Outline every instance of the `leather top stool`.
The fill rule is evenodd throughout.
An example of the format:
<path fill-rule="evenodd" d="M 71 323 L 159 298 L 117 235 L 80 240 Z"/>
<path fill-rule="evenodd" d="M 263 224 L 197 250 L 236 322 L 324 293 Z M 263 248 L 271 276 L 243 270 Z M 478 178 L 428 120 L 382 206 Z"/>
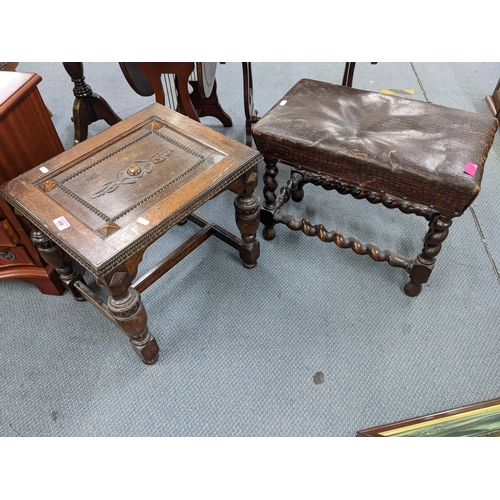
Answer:
<path fill-rule="evenodd" d="M 257 148 L 265 157 L 264 202 L 261 212 L 261 221 L 264 225 L 264 238 L 269 240 L 275 237 L 275 224 L 282 223 L 294 230 L 301 230 L 307 235 L 334 242 L 340 247 L 353 249 L 357 254 L 367 254 L 376 261 L 386 261 L 392 266 L 403 268 L 410 274 L 410 280 L 404 287 L 406 295 L 417 296 L 422 286 L 428 280 L 454 217 L 462 215 L 479 193 L 486 159 L 493 142 L 498 123 L 495 118 L 414 100 L 360 90 L 303 78 L 254 126 L 252 131 Z M 346 237 L 336 231 L 328 231 L 321 225 L 313 225 L 305 219 L 299 220 L 283 213 L 282 208 L 291 198 L 299 202 L 303 196 L 303 187 L 307 182 L 392 208 L 397 208 L 403 212 L 424 217 L 430 222 L 421 253 L 413 260 L 391 250 L 385 251 L 371 243 L 364 243 L 355 237 Z M 277 193 L 278 161 L 293 167 L 289 182 Z"/>
<path fill-rule="evenodd" d="M 140 294 L 212 234 L 237 249 L 245 267 L 256 267 L 260 247 L 255 235 L 259 225 L 259 200 L 253 193 L 257 180 L 257 164 L 263 158 L 258 152 L 201 124 L 159 104 L 154 104 L 1 186 L 0 192 L 34 227 L 31 238 L 45 260 L 56 269 L 66 287 L 76 300 L 88 300 L 127 335 L 134 349 L 145 364 L 152 364 L 159 358 L 158 344 L 148 329 L 146 312 Z M 175 225 L 187 218 L 202 228 L 150 271 L 135 281 L 139 264 L 148 247 Z M 225 190 L 231 190 L 237 195 L 234 203 L 236 222 L 241 239 L 194 213 L 196 209 Z M 73 260 L 95 276 L 97 283 L 110 291 L 106 304 L 85 283 Z"/>

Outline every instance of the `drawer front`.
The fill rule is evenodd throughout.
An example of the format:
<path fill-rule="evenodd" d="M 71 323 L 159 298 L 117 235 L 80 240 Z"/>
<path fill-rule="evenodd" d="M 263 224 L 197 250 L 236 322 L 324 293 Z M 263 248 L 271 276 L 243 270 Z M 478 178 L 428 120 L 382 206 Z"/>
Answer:
<path fill-rule="evenodd" d="M 3 268 L 11 266 L 28 265 L 35 265 L 35 264 L 23 246 L 16 246 L 18 247 L 4 248 L 0 248 L 0 268 Z"/>
<path fill-rule="evenodd" d="M 19 237 L 7 219 L 3 219 L 5 220 L 0 220 L 0 249 L 5 248 L 13 247 L 17 245 L 20 239 Z"/>

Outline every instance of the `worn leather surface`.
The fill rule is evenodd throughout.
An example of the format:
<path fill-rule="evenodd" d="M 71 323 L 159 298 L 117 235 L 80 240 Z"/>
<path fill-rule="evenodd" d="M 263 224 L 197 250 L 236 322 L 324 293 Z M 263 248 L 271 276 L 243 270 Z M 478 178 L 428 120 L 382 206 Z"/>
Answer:
<path fill-rule="evenodd" d="M 452 216 L 461 214 L 479 193 L 485 161 L 493 142 L 498 123 L 493 117 L 445 107 L 425 102 L 350 88 L 303 78 L 253 127 L 254 140 L 260 152 L 284 162 L 318 172 L 327 174 L 424 204 L 433 206 L 444 214 Z M 478 165 L 474 177 L 463 172 L 468 162 Z"/>

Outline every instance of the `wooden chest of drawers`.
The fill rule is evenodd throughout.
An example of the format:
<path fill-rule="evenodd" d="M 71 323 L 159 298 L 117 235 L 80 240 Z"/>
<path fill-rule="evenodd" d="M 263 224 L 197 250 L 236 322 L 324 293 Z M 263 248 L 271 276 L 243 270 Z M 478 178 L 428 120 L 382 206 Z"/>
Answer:
<path fill-rule="evenodd" d="M 0 71 L 0 184 L 12 179 L 64 151 L 63 147 L 51 120 L 50 115 L 42 99 L 37 86 L 42 79 L 39 75 L 32 73 L 19 73 L 12 71 Z M 64 288 L 53 268 L 44 264 L 29 238 L 27 226 L 16 215 L 4 199 L 0 197 L 0 280 L 15 278 L 23 279 L 37 286 L 43 294 L 61 295 Z"/>

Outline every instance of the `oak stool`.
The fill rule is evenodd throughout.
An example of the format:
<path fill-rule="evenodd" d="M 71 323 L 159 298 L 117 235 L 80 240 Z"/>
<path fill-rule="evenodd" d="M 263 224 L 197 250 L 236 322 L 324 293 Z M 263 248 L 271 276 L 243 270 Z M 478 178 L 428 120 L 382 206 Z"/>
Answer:
<path fill-rule="evenodd" d="M 259 221 L 260 202 L 253 192 L 257 182 L 257 164 L 263 158 L 257 151 L 161 105 L 156 103 L 1 186 L 0 192 L 33 226 L 31 238 L 45 260 L 57 270 L 64 284 L 76 300 L 88 300 L 128 336 L 133 347 L 144 363 L 151 364 L 157 361 L 159 354 L 158 344 L 148 330 L 146 313 L 140 294 L 160 277 L 213 234 L 238 250 L 245 268 L 255 267 L 259 256 L 259 244 L 256 238 Z M 150 271 L 135 281 L 139 264 L 147 248 L 171 228 L 187 218 L 202 228 Z M 236 224 L 241 234 L 241 239 L 193 212 L 206 202 L 228 189 L 235 193 Z M 110 291 L 106 304 L 87 286 L 72 259 L 95 276 L 97 283 Z"/>
<path fill-rule="evenodd" d="M 264 155 L 266 166 L 264 177 L 264 201 L 261 210 L 261 221 L 265 227 L 262 235 L 268 240 L 275 238 L 275 224 L 281 223 L 293 230 L 300 230 L 309 236 L 318 236 L 322 241 L 331 242 L 342 248 L 352 248 L 355 252 L 406 270 L 411 278 L 404 288 L 406 295 L 417 296 L 429 278 L 453 219 L 462 215 L 479 193 L 486 159 L 493 142 L 498 123 L 495 118 L 424 102 L 356 89 L 303 78 L 277 104 L 254 125 L 252 130 L 257 149 Z M 410 259 L 390 250 L 382 250 L 373 243 L 364 243 L 355 237 L 347 237 L 336 231 L 327 231 L 323 225 L 313 225 L 306 219 L 299 220 L 282 212 L 283 207 L 291 198 L 299 202 L 304 196 L 303 186 L 308 183 L 374 203 L 381 203 L 388 208 L 397 208 L 404 213 L 424 217 L 430 223 L 422 250 L 416 258 Z M 292 166 L 290 180 L 277 192 L 278 162 Z"/>

